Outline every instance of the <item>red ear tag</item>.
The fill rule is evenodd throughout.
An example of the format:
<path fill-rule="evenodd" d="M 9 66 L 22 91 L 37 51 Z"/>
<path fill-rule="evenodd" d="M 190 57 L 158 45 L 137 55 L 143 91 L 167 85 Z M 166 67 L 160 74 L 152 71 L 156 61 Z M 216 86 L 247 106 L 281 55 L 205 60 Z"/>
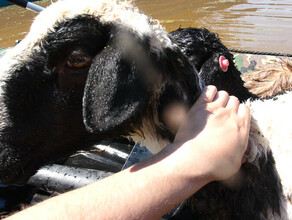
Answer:
<path fill-rule="evenodd" d="M 227 60 L 224 56 L 220 56 L 219 59 L 219 63 L 220 67 L 224 73 L 225 72 L 227 71 L 229 66 L 229 63 L 228 58 Z"/>

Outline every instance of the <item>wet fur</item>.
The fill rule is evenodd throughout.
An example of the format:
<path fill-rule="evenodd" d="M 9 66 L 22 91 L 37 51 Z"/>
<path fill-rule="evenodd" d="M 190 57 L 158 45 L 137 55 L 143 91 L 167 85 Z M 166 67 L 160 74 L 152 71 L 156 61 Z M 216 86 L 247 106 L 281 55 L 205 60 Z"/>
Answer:
<path fill-rule="evenodd" d="M 172 101 L 169 97 L 182 102 L 190 107 L 199 95 L 202 87 L 194 67 L 171 40 L 165 30 L 156 22 L 138 11 L 134 6 L 127 2 L 101 0 L 97 1 L 86 0 L 82 2 L 69 0 L 54 3 L 37 16 L 28 35 L 14 48 L 6 54 L 0 61 L 0 73 L 1 77 L 0 90 L 0 116 L 1 120 L 0 129 L 0 183 L 22 183 L 37 171 L 41 166 L 66 156 L 78 149 L 97 141 L 117 136 L 135 137 L 139 136 L 141 140 L 149 138 L 147 129 L 159 139 L 168 141 L 173 139 L 174 135 L 164 124 L 160 116 L 163 111 L 164 105 Z M 80 68 L 73 68 L 67 62 L 81 62 L 89 59 L 91 64 Z M 159 147 L 156 152 L 162 148 L 159 140 Z"/>
<path fill-rule="evenodd" d="M 196 67 L 198 71 L 201 78 L 202 78 L 206 85 L 215 85 L 219 90 L 223 90 L 228 91 L 229 94 L 238 97 L 241 102 L 246 100 L 250 98 L 257 98 L 257 96 L 248 91 L 244 86 L 244 82 L 241 78 L 241 74 L 236 67 L 233 60 L 233 56 L 221 41 L 218 35 L 206 29 L 192 28 L 180 28 L 170 33 L 171 36 L 181 49 L 182 51 Z M 223 72 L 220 67 L 219 62 L 219 58 L 221 55 L 225 56 L 229 61 L 229 66 L 227 72 Z"/>
<path fill-rule="evenodd" d="M 291 123 L 283 122 L 287 119 L 282 115 L 289 115 L 287 110 L 291 104 L 287 103 L 291 98 L 291 94 L 284 94 L 281 102 L 277 98 L 269 100 L 259 100 L 256 91 L 258 89 L 251 86 L 250 91 L 244 86 L 244 82 L 241 78 L 241 74 L 234 65 L 233 56 L 223 44 L 217 34 L 213 33 L 206 29 L 188 28 L 181 28 L 170 33 L 173 38 L 182 49 L 183 53 L 193 62 L 206 85 L 216 85 L 218 89 L 222 89 L 226 91 L 231 95 L 236 95 L 242 103 L 247 100 L 253 113 L 251 125 L 249 146 L 251 150 L 249 157 L 249 162 L 243 165 L 238 176 L 234 183 L 226 185 L 218 182 L 211 183 L 203 188 L 190 199 L 190 203 L 195 211 L 195 216 L 199 219 L 245 219 L 249 218 L 254 219 L 289 219 L 291 216 L 291 201 L 289 202 L 292 190 L 290 188 L 292 183 L 285 167 L 276 166 L 272 151 L 278 155 L 287 154 L 285 158 L 276 157 L 278 164 L 290 156 L 289 145 L 291 141 Z M 223 72 L 220 68 L 218 60 L 222 54 L 228 59 L 230 64 L 227 72 Z M 283 68 L 282 73 L 288 76 L 289 68 Z M 273 128 L 268 133 L 262 134 L 262 129 Z M 282 189 L 281 180 L 284 184 L 284 196 L 282 193 Z M 284 77 L 282 81 L 285 83 L 290 81 Z M 283 138 L 283 143 L 280 139 L 276 139 L 277 135 Z M 247 77 L 253 78 L 252 73 Z M 272 80 L 266 83 L 273 84 Z M 278 106 L 277 110 L 271 109 Z M 274 80 L 277 75 L 274 72 Z M 273 116 L 276 111 L 277 116 Z M 280 124 L 283 129 L 279 129 Z M 267 124 L 268 121 L 273 124 Z M 257 82 L 256 78 L 253 83 Z"/>
<path fill-rule="evenodd" d="M 180 101 L 190 107 L 199 95 L 202 85 L 197 77 L 195 68 L 182 53 L 180 49 L 158 24 L 141 13 L 129 4 L 115 1 L 83 1 L 81 5 L 68 0 L 53 5 L 40 14 L 33 26 L 29 35 L 13 50 L 2 59 L 0 72 L 2 77 L 0 99 L 1 107 L 0 152 L 0 182 L 14 183 L 25 180 L 44 164 L 66 155 L 80 147 L 92 142 L 115 135 L 126 135 L 156 142 L 159 151 L 167 141 L 172 141 L 174 135 L 161 120 L 161 114 L 165 106 L 174 101 Z M 266 155 L 260 154 L 257 162 L 261 169 L 250 163 L 243 166 L 242 173 L 248 178 L 236 189 L 230 188 L 222 183 L 211 183 L 191 198 L 193 202 L 194 215 L 201 218 L 228 219 L 247 217 L 255 219 L 272 214 L 276 216 L 281 213 L 281 187 L 274 169 L 274 162 L 270 151 L 266 149 Z M 74 81 L 76 74 L 72 69 L 64 71 L 71 50 L 83 50 L 93 58 L 93 62 L 78 80 Z M 230 90 L 236 93 L 242 89 L 232 88 L 233 82 L 224 80 Z M 212 81 L 213 76 L 219 81 L 221 75 L 214 71 L 215 75 L 210 75 L 204 79 Z M 200 68 L 209 60 L 207 56 L 203 61 Z M 199 38 L 203 46 L 206 39 Z M 126 40 L 115 36 L 126 36 Z M 203 52 L 209 54 L 208 47 Z M 207 67 L 212 68 L 212 62 Z M 67 85 L 68 81 L 75 83 Z M 47 16 L 53 18 L 48 21 Z M 78 84 L 80 80 L 85 83 Z M 142 55 L 144 59 L 138 59 Z"/>

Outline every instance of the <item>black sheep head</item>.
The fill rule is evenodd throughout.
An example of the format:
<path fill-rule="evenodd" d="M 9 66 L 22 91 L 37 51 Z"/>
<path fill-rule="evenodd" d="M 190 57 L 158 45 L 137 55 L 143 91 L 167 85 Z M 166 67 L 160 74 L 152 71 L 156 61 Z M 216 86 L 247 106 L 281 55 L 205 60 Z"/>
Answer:
<path fill-rule="evenodd" d="M 0 183 L 21 183 L 34 174 L 40 166 L 67 155 L 93 141 L 97 141 L 112 135 L 125 135 L 138 127 L 142 117 L 147 117 L 157 113 L 158 120 L 163 109 L 162 105 L 171 102 L 170 95 L 175 99 L 191 106 L 200 94 L 202 85 L 194 67 L 181 52 L 171 41 L 163 28 L 141 13 L 132 5 L 115 1 L 85 1 L 81 2 L 70 0 L 55 3 L 43 11 L 36 19 L 28 36 L 18 45 L 1 59 L 0 68 L 1 79 L 0 100 L 0 115 L 1 119 L 0 134 Z M 165 137 L 170 138 L 172 134 L 165 128 Z"/>
<path fill-rule="evenodd" d="M 240 76 L 241 74 L 236 67 L 233 60 L 234 58 L 233 56 L 221 41 L 217 34 L 213 33 L 206 29 L 188 28 L 180 28 L 175 31 L 171 32 L 170 34 L 177 43 L 179 47 L 181 47 L 182 51 L 196 67 L 198 71 L 200 76 L 206 85 L 214 85 L 220 90 L 225 90 L 231 95 L 238 97 L 240 101 L 244 101 L 250 98 L 256 98 L 256 96 L 248 91 L 244 86 L 244 83 Z M 229 65 L 222 65 L 222 61 L 226 59 Z"/>

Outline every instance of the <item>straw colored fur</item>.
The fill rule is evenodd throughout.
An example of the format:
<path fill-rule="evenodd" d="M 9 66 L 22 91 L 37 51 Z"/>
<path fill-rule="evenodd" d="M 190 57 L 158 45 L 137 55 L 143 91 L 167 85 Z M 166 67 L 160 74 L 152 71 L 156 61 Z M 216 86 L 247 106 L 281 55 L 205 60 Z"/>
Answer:
<path fill-rule="evenodd" d="M 256 70 L 246 74 L 242 76 L 242 77 L 245 82 L 244 86 L 252 93 L 262 98 L 272 96 L 281 93 L 285 91 L 292 91 L 292 61 L 287 59 L 287 60 L 278 59 L 271 62 L 264 66 L 263 66 Z"/>

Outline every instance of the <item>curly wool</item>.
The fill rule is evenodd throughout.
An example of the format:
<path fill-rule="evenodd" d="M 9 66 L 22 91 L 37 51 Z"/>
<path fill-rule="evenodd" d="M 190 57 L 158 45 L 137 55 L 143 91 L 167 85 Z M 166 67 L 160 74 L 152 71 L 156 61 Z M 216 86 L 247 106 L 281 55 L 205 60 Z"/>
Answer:
<path fill-rule="evenodd" d="M 244 85 L 250 92 L 262 98 L 275 95 L 281 93 L 285 91 L 292 91 L 292 60 L 285 60 L 277 59 L 258 69 L 249 73 L 243 75 L 242 77 L 245 82 Z"/>

